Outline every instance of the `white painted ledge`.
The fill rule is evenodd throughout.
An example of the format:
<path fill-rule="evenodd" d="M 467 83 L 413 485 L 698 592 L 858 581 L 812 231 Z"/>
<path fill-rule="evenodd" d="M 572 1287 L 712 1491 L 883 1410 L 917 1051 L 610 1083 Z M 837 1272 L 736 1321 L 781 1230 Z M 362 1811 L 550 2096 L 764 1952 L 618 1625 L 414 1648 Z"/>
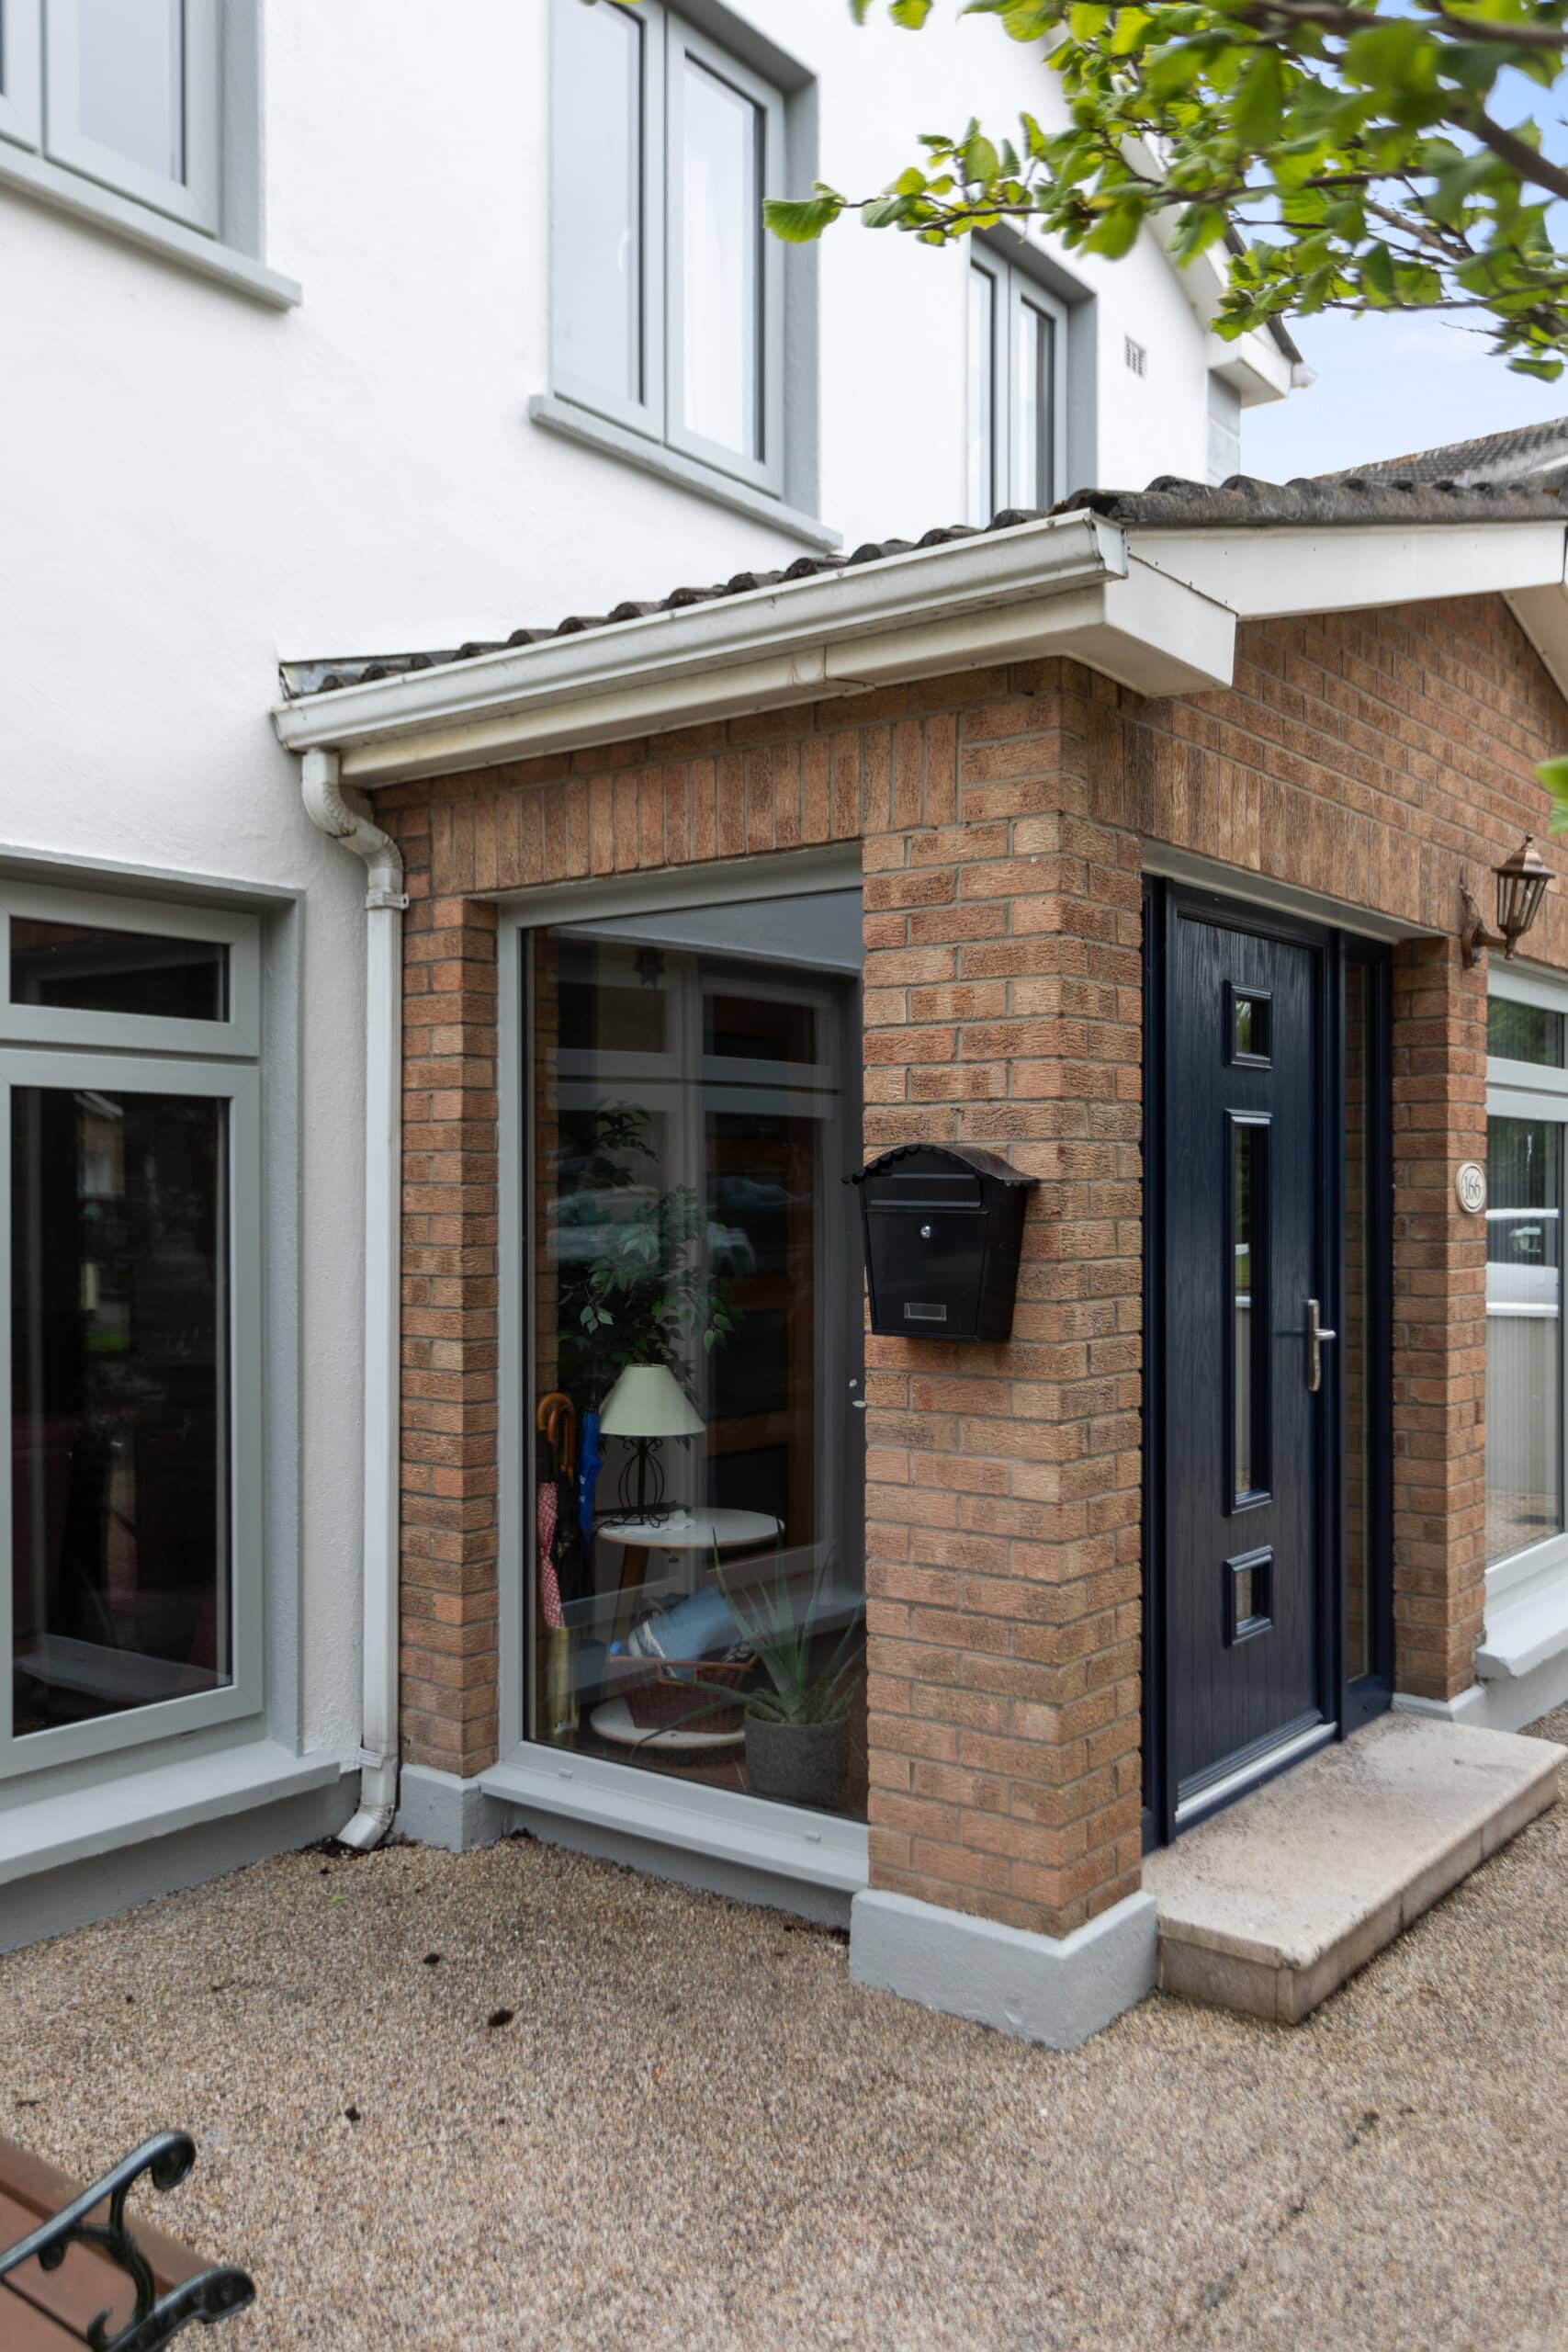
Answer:
<path fill-rule="evenodd" d="M 843 545 L 841 534 L 804 512 L 626 427 L 615 424 L 570 401 L 553 395 L 535 395 L 528 403 L 529 421 L 595 452 L 616 458 L 669 483 L 783 533 L 818 551 L 832 554 Z"/>
<path fill-rule="evenodd" d="M 671 1781 L 649 1771 L 528 1744 L 479 1776 L 483 1794 L 533 1814 L 575 1822 L 615 1836 L 694 1854 L 738 1871 L 795 1882 L 851 1896 L 866 1885 L 868 1838 L 864 1825 L 732 1792 Z"/>
<path fill-rule="evenodd" d="M 254 258 L 30 153 L 0 141 L 0 189 L 15 192 L 276 311 L 292 309 L 303 300 L 299 284 Z"/>
<path fill-rule="evenodd" d="M 1483 1681 L 1522 1678 L 1568 1650 L 1568 1565 L 1560 1564 L 1529 1581 L 1487 1599 L 1484 1635 L 1476 1658 L 1476 1673 Z"/>
<path fill-rule="evenodd" d="M 106 1759 L 104 1780 L 0 1811 L 0 1884 L 10 1883 L 233 1815 L 310 1792 L 337 1781 L 344 1769 L 339 1757 L 321 1752 L 300 1757 L 274 1741 L 265 1739 L 195 1755 L 145 1771 L 123 1770 Z"/>
<path fill-rule="evenodd" d="M 1154 1896 L 1145 1890 L 1134 1894 L 1064 1938 L 1054 1939 L 889 1892 L 873 1890 L 856 1895 L 852 1909 L 850 1971 L 853 1982 L 1057 2051 L 1077 2048 L 1155 1989 L 1158 1915 Z"/>

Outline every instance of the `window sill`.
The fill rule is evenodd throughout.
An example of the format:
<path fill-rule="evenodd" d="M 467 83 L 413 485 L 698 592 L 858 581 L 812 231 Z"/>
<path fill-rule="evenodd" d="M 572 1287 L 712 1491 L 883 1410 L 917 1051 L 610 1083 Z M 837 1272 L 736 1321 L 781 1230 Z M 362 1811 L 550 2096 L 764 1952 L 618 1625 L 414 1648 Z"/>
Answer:
<path fill-rule="evenodd" d="M 299 1757 L 276 1741 L 253 1739 L 231 1748 L 204 1751 L 144 1771 L 126 1770 L 123 1753 L 103 1758 L 104 1777 L 81 1782 L 66 1792 L 27 1800 L 0 1813 L 0 1884 L 113 1852 L 150 1838 L 171 1835 L 210 1820 L 313 1792 L 337 1781 L 344 1769 L 337 1756 L 321 1753 Z"/>
<path fill-rule="evenodd" d="M 479 1776 L 479 1786 L 491 1798 L 730 1865 L 739 1871 L 761 1872 L 851 1896 L 867 1884 L 868 1831 L 863 1824 L 693 1783 L 678 1782 L 626 1765 L 525 1742 Z"/>
<path fill-rule="evenodd" d="M 1483 1682 L 1518 1679 L 1568 1650 L 1568 1561 L 1558 1561 L 1528 1580 L 1498 1591 L 1488 1586 L 1484 1632 L 1476 1657 L 1476 1674 Z"/>
<path fill-rule="evenodd" d="M 536 395 L 529 401 L 528 416 L 533 423 L 604 455 L 611 456 L 795 539 L 821 553 L 835 554 L 842 547 L 842 536 L 807 514 L 728 477 L 701 463 L 554 395 Z"/>
<path fill-rule="evenodd" d="M 44 159 L 0 140 L 0 188 L 12 190 L 139 247 L 159 258 L 191 270 L 268 307 L 282 311 L 297 306 L 303 297 L 299 284 L 247 256 Z"/>

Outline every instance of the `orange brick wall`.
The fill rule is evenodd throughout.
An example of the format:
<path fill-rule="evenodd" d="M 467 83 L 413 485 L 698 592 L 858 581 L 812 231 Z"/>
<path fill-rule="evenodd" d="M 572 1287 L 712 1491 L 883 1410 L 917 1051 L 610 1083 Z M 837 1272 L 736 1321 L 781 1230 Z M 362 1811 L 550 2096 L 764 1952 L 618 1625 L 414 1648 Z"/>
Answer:
<path fill-rule="evenodd" d="M 979 673 L 379 793 L 377 813 L 398 832 L 409 866 L 404 1521 L 406 1757 L 469 1774 L 493 1757 L 497 1721 L 495 895 L 551 882 L 860 839 L 866 881 L 867 1147 L 918 1135 L 986 1142 L 1035 1174 L 1014 1340 L 998 1350 L 873 1341 L 868 1419 L 873 1853 L 878 1883 L 1060 1932 L 1137 1883 L 1140 836 L 1452 933 L 1461 864 L 1478 879 L 1544 810 L 1529 765 L 1568 738 L 1562 705 L 1500 601 L 1480 600 L 1245 628 L 1232 692 L 1152 704 L 1067 663 Z M 1478 1229 L 1452 1200 L 1452 1160 L 1484 1154 L 1473 1089 L 1484 983 L 1461 984 L 1451 951 L 1401 951 L 1397 1574 L 1402 1657 L 1409 1687 L 1445 1691 L 1467 1681 L 1478 1613 L 1483 1409 L 1476 1367 Z M 1568 966 L 1568 905 L 1552 899 L 1531 950 Z M 1428 1310 L 1451 1278 L 1463 1301 L 1449 1323 Z"/>

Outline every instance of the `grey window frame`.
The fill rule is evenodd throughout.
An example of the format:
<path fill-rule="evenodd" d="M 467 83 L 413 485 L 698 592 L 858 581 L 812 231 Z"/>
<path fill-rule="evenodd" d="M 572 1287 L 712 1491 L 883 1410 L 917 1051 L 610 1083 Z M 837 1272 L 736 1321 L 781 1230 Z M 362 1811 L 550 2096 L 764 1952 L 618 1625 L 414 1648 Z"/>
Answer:
<path fill-rule="evenodd" d="M 175 182 L 86 134 L 79 120 L 80 0 L 45 0 L 44 147 L 47 153 L 60 164 L 202 232 L 216 236 L 220 226 L 221 44 L 218 0 L 183 0 L 186 179 Z"/>
<path fill-rule="evenodd" d="M 0 7 L 0 136 L 36 148 L 41 141 L 42 93 L 40 17 L 37 0 L 4 0 Z"/>
<path fill-rule="evenodd" d="M 5 0 L 6 86 L 0 93 L 0 184 L 276 309 L 291 308 L 301 299 L 299 285 L 265 265 L 262 151 L 263 53 L 261 0 L 186 0 L 197 28 L 197 71 L 207 91 L 198 123 L 187 106 L 187 143 L 195 131 L 193 179 L 182 187 L 80 135 L 70 68 L 59 60 L 74 46 L 76 0 Z"/>
<path fill-rule="evenodd" d="M 1521 1062 L 1489 1055 L 1486 1067 L 1486 1118 L 1514 1118 L 1540 1121 L 1563 1130 L 1562 1148 L 1568 1166 L 1568 1068 Z M 1487 1593 L 1495 1598 L 1550 1569 L 1568 1572 L 1568 1531 L 1567 1527 L 1485 1565 L 1485 1582 Z M 1488 996 L 1523 1003 L 1568 1016 L 1568 986 L 1537 979 L 1525 972 L 1494 969 L 1488 976 Z M 1568 1268 L 1562 1270 L 1562 1306 L 1559 1324 L 1559 1392 L 1562 1425 L 1556 1433 L 1561 1459 L 1568 1460 Z"/>
<path fill-rule="evenodd" d="M 758 194 L 785 164 L 786 110 L 784 93 L 659 0 L 624 11 L 641 25 L 643 41 L 642 129 L 642 400 L 612 393 L 551 366 L 556 395 L 772 497 L 784 497 L 786 472 L 784 387 L 787 288 L 784 248 L 759 229 L 758 332 L 761 455 L 756 458 L 705 438 L 682 424 L 682 209 L 680 135 L 685 64 L 690 58 L 758 107 L 762 119 L 762 153 Z M 551 350 L 561 349 L 560 316 L 573 287 L 570 220 L 551 188 Z M 558 92 L 561 43 L 553 44 L 552 91 Z M 555 0 L 556 10 L 581 6 L 583 0 Z M 552 137 L 558 127 L 558 107 L 553 107 Z M 621 0 L 598 0 L 598 5 L 618 6 Z"/>
<path fill-rule="evenodd" d="M 7 1444 L 0 1459 L 0 1782 L 261 1713 L 263 1700 L 264 1604 L 262 1213 L 261 1079 L 255 1062 L 171 1057 L 144 1050 L 5 1043 L 0 1053 L 0 1305 L 5 1340 L 0 1347 L 0 1421 L 9 1428 L 11 1417 L 10 1123 L 12 1089 L 20 1086 L 204 1096 L 229 1103 L 228 1154 L 230 1484 L 229 1620 L 231 1631 L 232 1679 L 219 1690 L 153 1702 L 85 1723 L 16 1736 L 12 1718 L 12 1453 Z M 82 899 L 82 920 L 96 912 L 93 900 Z"/>
<path fill-rule="evenodd" d="M 971 512 L 966 518 L 973 525 L 988 523 L 994 514 L 1019 503 L 1024 427 L 1017 395 L 1020 314 L 1031 308 L 1052 322 L 1050 477 L 1045 494 L 1030 503 L 1043 509 L 1064 494 L 1067 464 L 1068 306 L 1032 272 L 990 247 L 972 242 L 968 255 L 970 270 L 986 276 L 992 284 L 992 322 L 990 363 L 992 472 L 991 513 L 982 516 Z M 965 490 L 967 493 L 968 459 L 979 420 L 965 408 Z M 965 301 L 974 301 L 973 276 L 965 280 Z"/>
<path fill-rule="evenodd" d="M 261 1046 L 261 958 L 256 919 L 223 910 L 115 899 L 32 884 L 0 885 L 0 1042 L 190 1054 L 209 1059 L 257 1056 Z M 228 1017 L 209 1022 L 39 1006 L 12 1002 L 10 927 L 13 915 L 111 930 L 211 942 L 229 949 Z"/>

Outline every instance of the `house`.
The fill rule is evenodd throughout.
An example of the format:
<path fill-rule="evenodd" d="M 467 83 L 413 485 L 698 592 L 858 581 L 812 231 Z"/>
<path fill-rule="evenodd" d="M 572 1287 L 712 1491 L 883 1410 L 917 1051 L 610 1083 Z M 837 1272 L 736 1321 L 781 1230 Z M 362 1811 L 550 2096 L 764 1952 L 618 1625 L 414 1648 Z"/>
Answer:
<path fill-rule="evenodd" d="M 13 1107 L 10 1568 L 0 1578 L 0 1946 L 345 1824 L 365 1768 L 394 1787 L 387 1729 L 363 1712 L 392 1621 L 367 1623 L 361 1585 L 382 1572 L 398 1512 L 382 1435 L 388 1229 L 365 1224 L 364 1103 L 385 1087 L 388 1037 L 366 1040 L 363 879 L 269 725 L 281 659 L 471 642 L 524 613 L 606 610 L 627 581 L 707 581 L 852 548 L 893 517 L 1042 505 L 1101 471 L 1208 470 L 1211 435 L 1229 452 L 1242 404 L 1287 393 L 1292 360 L 1278 338 L 1222 346 L 1206 330 L 1208 282 L 1179 273 L 1154 241 L 1119 266 L 1072 264 L 1015 232 L 945 254 L 846 229 L 818 251 L 789 251 L 747 228 L 764 192 L 884 180 L 957 80 L 993 115 L 1017 110 L 1022 55 L 991 26 L 857 32 L 840 0 L 473 3 L 433 24 L 419 0 L 189 0 L 184 8 L 6 0 L 0 59 L 0 273 L 6 289 L 3 530 L 5 1058 Z M 714 1219 L 739 1269 L 762 1182 L 741 1170 Z M 442 1683 L 471 1645 L 457 1570 L 429 1618 L 452 1634 Z"/>
<path fill-rule="evenodd" d="M 992 117 L 1018 105 L 1020 56 L 992 28 L 856 34 L 836 0 L 464 9 L 433 47 L 423 8 L 189 3 L 180 16 L 6 0 L 0 196 L 8 332 L 5 598 L 4 1065 L 10 1095 L 11 1486 L 0 1940 L 14 1943 L 330 1830 L 468 1844 L 515 1826 L 852 1926 L 859 1973 L 1056 2041 L 1077 2040 L 1147 1987 L 1156 1930 L 1143 1859 L 1281 1769 L 1419 1721 L 1501 1736 L 1568 1692 L 1559 1229 L 1568 915 L 1549 894 L 1518 956 L 1461 953 L 1465 906 L 1542 811 L 1533 763 L 1562 744 L 1564 514 L 1535 486 L 1226 485 L 1240 405 L 1288 392 L 1296 363 L 1279 337 L 1221 346 L 1203 325 L 1213 288 L 1149 243 L 1122 265 L 1078 268 L 1013 233 L 941 255 L 849 229 L 795 253 L 735 232 L 766 187 L 877 184 L 900 161 L 874 123 L 940 119 L 954 79 Z M 817 1663 L 865 1622 L 866 1686 L 807 1767 L 739 1718 L 768 1610 L 812 1622 Z M 914 1222 L 893 1329 L 864 1328 L 863 1159 L 910 1145 L 883 1211 Z M 970 1329 L 976 1232 L 1024 1179 L 1016 1302 L 1003 1337 Z M 608 105 L 626 134 L 585 175 Z"/>
<path fill-rule="evenodd" d="M 1560 490 L 1568 477 L 1568 418 L 1516 428 L 1339 471 L 1323 479 L 1332 481 L 1401 479 L 1424 485 L 1450 481 L 1466 488 L 1488 482 L 1525 483 L 1541 490 Z"/>

